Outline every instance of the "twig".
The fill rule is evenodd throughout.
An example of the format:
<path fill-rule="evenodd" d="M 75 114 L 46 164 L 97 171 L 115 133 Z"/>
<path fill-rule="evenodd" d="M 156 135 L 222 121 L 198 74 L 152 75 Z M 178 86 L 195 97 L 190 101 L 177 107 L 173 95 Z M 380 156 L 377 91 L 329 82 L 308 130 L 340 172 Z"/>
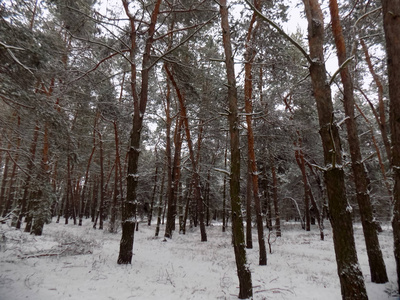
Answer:
<path fill-rule="evenodd" d="M 17 257 L 21 259 L 35 258 L 40 257 L 44 257 L 48 256 L 49 257 L 54 256 L 58 256 L 62 254 L 69 249 L 67 248 L 62 251 L 57 253 L 42 253 L 30 255 L 23 256 L 19 255 Z"/>

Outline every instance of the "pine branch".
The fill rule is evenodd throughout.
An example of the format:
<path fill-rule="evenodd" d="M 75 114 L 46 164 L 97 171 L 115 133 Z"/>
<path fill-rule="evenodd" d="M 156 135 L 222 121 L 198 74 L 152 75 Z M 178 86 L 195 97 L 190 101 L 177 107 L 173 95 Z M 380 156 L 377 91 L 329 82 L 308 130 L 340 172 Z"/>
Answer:
<path fill-rule="evenodd" d="M 188 41 L 205 26 L 218 16 L 218 14 L 215 14 L 214 16 L 210 18 L 210 19 L 199 26 L 195 31 L 182 41 L 180 42 L 174 47 L 164 53 L 160 56 L 152 63 L 146 68 L 149 69 L 150 69 L 162 59 L 166 56 L 171 53 L 184 44 Z"/>
<path fill-rule="evenodd" d="M 262 19 L 267 22 L 272 26 L 286 39 L 300 51 L 310 64 L 311 62 L 312 64 L 312 60 L 304 48 L 297 42 L 291 37 L 281 28 L 280 28 L 278 24 L 271 20 L 260 12 L 249 0 L 244 0 L 258 16 Z"/>

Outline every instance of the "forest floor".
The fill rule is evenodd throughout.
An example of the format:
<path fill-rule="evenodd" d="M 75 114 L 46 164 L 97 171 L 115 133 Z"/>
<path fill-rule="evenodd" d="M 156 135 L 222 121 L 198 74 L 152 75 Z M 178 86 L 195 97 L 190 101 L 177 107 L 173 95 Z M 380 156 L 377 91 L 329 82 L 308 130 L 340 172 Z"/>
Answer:
<path fill-rule="evenodd" d="M 43 236 L 33 236 L 12 228 L 5 224 L 0 226 L 0 237 L 4 233 L 3 239 L 0 239 L 0 300 L 17 300 L 80 299 L 84 300 L 157 299 L 167 300 L 171 299 L 237 299 L 238 285 L 230 228 L 224 234 L 218 225 L 207 227 L 208 242 L 200 242 L 200 233 L 198 228 L 190 229 L 185 236 L 174 233 L 173 239 L 163 242 L 163 229 L 160 237 L 154 237 L 155 225 L 140 224 L 139 231 L 135 233 L 134 255 L 132 265 L 120 265 L 116 263 L 119 250 L 120 233 L 112 234 L 105 230 L 94 230 L 91 223 L 88 219 L 82 226 L 58 224 L 54 222 L 45 226 Z M 311 233 L 303 231 L 298 224 L 285 223 L 281 237 L 272 242 L 272 254 L 268 254 L 268 266 L 258 266 L 258 248 L 255 228 L 253 232 L 254 249 L 247 249 L 248 261 L 252 274 L 254 299 L 341 299 L 340 288 L 337 272 L 330 227 L 325 230 L 325 241 L 320 241 L 318 228 L 313 226 Z M 361 228 L 356 223 L 355 228 L 358 256 L 364 276 L 370 300 L 400 299 L 393 294 L 396 287 L 396 277 L 393 253 L 393 242 L 391 228 L 385 227 L 379 237 L 390 281 L 386 284 L 377 284 L 371 283 L 364 241 Z"/>

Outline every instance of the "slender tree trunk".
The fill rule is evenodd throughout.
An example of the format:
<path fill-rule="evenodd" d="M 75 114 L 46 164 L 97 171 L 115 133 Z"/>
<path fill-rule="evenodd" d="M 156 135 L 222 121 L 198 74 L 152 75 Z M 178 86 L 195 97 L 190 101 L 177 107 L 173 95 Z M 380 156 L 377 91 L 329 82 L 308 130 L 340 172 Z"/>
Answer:
<path fill-rule="evenodd" d="M 12 204 L 14 200 L 14 194 L 16 190 L 14 186 L 17 172 L 17 169 L 19 157 L 19 153 L 21 141 L 21 137 L 18 133 L 17 141 L 16 154 L 13 160 L 14 164 L 12 169 L 9 182 L 9 186 L 7 198 L 7 203 L 6 201 L 5 207 L 3 211 L 3 215 L 1 216 L 5 217 L 9 212 L 11 210 Z M 17 131 L 19 132 L 21 121 L 20 116 L 17 116 Z M 1 161 L 0 164 L 1 166 Z"/>
<path fill-rule="evenodd" d="M 100 195 L 99 216 L 99 229 L 102 230 L 103 228 L 104 206 L 105 187 L 104 184 L 104 165 L 103 148 L 103 144 L 102 135 L 99 131 L 98 133 L 99 137 L 99 152 L 100 158 L 99 156 L 100 164 Z"/>
<path fill-rule="evenodd" d="M 267 255 L 265 243 L 261 207 L 261 202 L 259 194 L 258 175 L 257 164 L 255 154 L 254 137 L 252 119 L 253 107 L 252 100 L 253 94 L 252 63 L 256 54 L 256 53 L 251 44 L 253 37 L 259 24 L 254 25 L 256 20 L 256 14 L 254 11 L 248 30 L 245 47 L 245 84 L 244 88 L 245 92 L 245 106 L 247 129 L 248 150 L 249 166 L 249 173 L 253 194 L 258 236 L 259 252 L 259 265 L 267 265 Z M 259 1 L 255 1 L 255 5 L 259 10 Z"/>
<path fill-rule="evenodd" d="M 205 189 L 205 196 L 206 214 L 206 226 L 209 226 L 211 217 L 210 214 L 210 185 L 211 173 L 211 169 L 209 168 L 207 172 L 207 177 Z M 212 165 L 214 165 L 214 161 L 215 163 L 214 159 L 211 164 Z"/>
<path fill-rule="evenodd" d="M 305 216 L 305 229 L 306 231 L 310 231 L 310 208 L 309 210 L 310 204 L 310 192 L 307 177 L 305 165 L 304 154 L 301 149 L 302 145 L 302 141 L 300 137 L 301 136 L 299 136 L 298 141 L 298 146 L 296 142 L 294 146 L 298 148 L 295 151 L 295 155 L 296 161 L 301 171 L 304 189 L 304 194 Z"/>
<path fill-rule="evenodd" d="M 186 232 L 186 227 L 187 221 L 189 214 L 192 190 L 193 185 L 193 181 L 191 177 L 187 182 L 187 186 L 186 199 L 185 213 L 184 214 L 182 230 L 181 229 L 182 234 L 185 234 Z"/>
<path fill-rule="evenodd" d="M 72 182 L 71 175 L 71 157 L 70 153 L 68 153 L 67 162 L 67 175 L 66 194 L 64 212 L 65 224 L 67 225 L 69 221 L 71 211 L 72 203 L 72 187 L 71 180 Z"/>
<path fill-rule="evenodd" d="M 151 200 L 150 209 L 148 215 L 148 226 L 150 226 L 152 221 L 152 217 L 154 208 L 154 206 L 156 195 L 158 180 L 158 167 L 156 164 L 154 179 L 154 185 Z M 154 151 L 155 157 L 157 157 L 157 147 L 156 145 Z"/>
<path fill-rule="evenodd" d="M 100 116 L 100 112 L 98 111 L 95 118 L 94 122 L 93 131 L 93 144 L 91 153 L 89 157 L 88 162 L 86 169 L 85 178 L 82 190 L 80 202 L 79 222 L 79 226 L 82 226 L 82 222 L 84 211 L 84 209 L 86 205 L 85 198 L 85 194 L 87 187 L 91 162 L 93 158 L 95 152 L 96 146 L 96 133 L 97 123 Z"/>
<path fill-rule="evenodd" d="M 373 210 L 369 194 L 369 189 L 370 181 L 365 169 L 362 159 L 354 111 L 354 96 L 353 81 L 348 66 L 346 66 L 341 69 L 340 73 L 343 86 L 344 96 L 343 100 L 346 117 L 346 126 L 353 172 L 357 195 L 356 196 L 359 207 L 365 240 L 369 262 L 371 275 L 371 281 L 377 283 L 384 283 L 388 281 L 387 273 L 380 246 L 373 214 Z M 331 22 L 336 46 L 339 65 L 342 65 L 346 60 L 346 46 L 340 22 L 338 5 L 336 0 L 330 0 L 330 4 Z"/>
<path fill-rule="evenodd" d="M 33 169 L 35 165 L 36 150 L 38 141 L 39 133 L 39 127 L 38 122 L 36 122 L 35 129 L 33 134 L 33 138 L 30 149 L 30 157 L 27 166 L 27 177 L 25 181 L 25 183 L 23 195 L 21 202 L 21 207 L 18 218 L 16 226 L 17 230 L 21 228 L 22 218 L 26 215 L 28 203 L 28 199 L 29 191 L 30 186 L 32 177 L 31 176 Z"/>
<path fill-rule="evenodd" d="M 368 49 L 363 39 L 360 39 L 360 43 L 362 47 L 369 70 L 371 74 L 378 89 L 378 108 L 379 114 L 375 109 L 372 103 L 368 101 L 372 109 L 380 130 L 384 144 L 387 157 L 389 162 L 391 162 L 391 148 L 390 141 L 388 135 L 386 121 L 386 112 L 383 96 L 383 85 L 379 77 L 376 73 L 373 67 L 369 53 Z"/>
<path fill-rule="evenodd" d="M 203 242 L 207 241 L 206 230 L 204 220 L 204 214 L 203 199 L 201 193 L 200 178 L 198 166 L 197 161 L 195 157 L 190 131 L 184 98 L 184 96 L 178 86 L 171 72 L 167 67 L 165 69 L 176 91 L 180 105 L 181 113 L 181 118 L 183 119 L 186 136 L 192 168 L 193 169 L 195 198 L 197 203 L 197 207 L 199 216 L 199 222 L 201 234 L 201 241 Z"/>
<path fill-rule="evenodd" d="M 222 220 L 223 224 L 222 225 L 222 232 L 225 232 L 226 230 L 227 225 L 226 222 L 226 199 L 227 197 L 226 193 L 226 189 L 227 183 L 226 185 L 227 179 L 227 177 L 224 173 L 223 186 L 223 201 Z M 224 169 L 227 170 L 227 161 L 228 143 L 228 136 L 227 136 L 226 140 L 226 145 L 224 153 Z"/>
<path fill-rule="evenodd" d="M 0 215 L 2 215 L 3 210 L 3 206 L 5 206 L 6 202 L 6 189 L 8 177 L 9 162 L 10 158 L 9 160 L 10 155 L 8 151 L 7 152 L 6 157 L 4 165 L 3 173 L 0 191 Z M 8 146 L 8 150 L 9 150 L 11 149 L 11 144 L 9 141 Z"/>
<path fill-rule="evenodd" d="M 133 95 L 134 109 L 132 124 L 132 129 L 130 139 L 130 147 L 128 153 L 127 192 L 122 215 L 122 232 L 119 255 L 117 262 L 119 264 L 131 264 L 133 252 L 134 234 L 136 219 L 136 203 L 137 199 L 136 195 L 138 182 L 138 167 L 141 141 L 140 143 L 142 126 L 148 99 L 149 79 L 151 52 L 157 20 L 159 13 L 162 0 L 157 0 L 151 15 L 150 23 L 147 32 L 148 36 L 146 41 L 142 60 L 141 81 L 140 98 L 137 93 L 136 78 L 137 77 L 135 64 L 137 48 L 136 41 L 136 16 L 129 10 L 129 1 L 122 0 L 123 6 L 130 23 L 130 42 L 131 78 L 131 90 Z"/>
<path fill-rule="evenodd" d="M 344 172 L 341 159 L 340 139 L 338 129 L 333 120 L 334 116 L 330 87 L 327 83 L 326 71 L 324 59 L 324 25 L 323 14 L 318 0 L 303 0 L 308 23 L 308 32 L 310 55 L 310 72 L 314 96 L 316 101 L 318 114 L 319 118 L 320 132 L 324 154 L 324 160 L 326 168 L 324 174 L 328 197 L 330 218 L 332 226 L 334 244 L 339 277 L 341 285 L 342 298 L 347 300 L 351 299 L 355 299 L 359 300 L 368 298 L 363 277 L 358 261 L 353 233 L 351 210 L 347 201 L 346 194 Z"/>
<path fill-rule="evenodd" d="M 172 121 L 170 108 L 171 100 L 170 80 L 167 77 L 167 90 L 165 100 L 165 107 L 166 123 L 165 121 L 166 129 L 166 146 L 165 146 L 167 169 L 167 216 L 164 237 L 167 238 L 172 238 L 172 234 L 173 232 L 175 219 L 174 210 L 174 202 L 173 177 L 174 175 L 172 163 L 171 140 L 171 133 Z M 166 63 L 163 68 L 167 69 Z"/>
<path fill-rule="evenodd" d="M 276 235 L 277 237 L 281 237 L 281 221 L 279 204 L 278 197 L 278 181 L 276 173 L 275 160 L 274 158 L 271 154 L 270 157 L 271 172 L 272 178 L 272 195 L 274 207 L 275 221 L 275 225 Z M 270 217 L 270 218 L 272 224 L 272 217 L 271 215 Z M 271 214 L 272 215 L 272 211 L 270 207 Z"/>
<path fill-rule="evenodd" d="M 252 237 L 252 191 L 252 185 L 251 170 L 250 161 L 248 161 L 247 175 L 246 180 L 247 185 L 246 188 L 246 240 L 246 247 L 247 249 L 251 249 L 253 248 Z"/>
<path fill-rule="evenodd" d="M 163 207 L 163 198 L 164 188 L 166 169 L 168 169 L 164 167 L 164 169 L 162 177 L 160 190 L 159 197 L 158 208 L 157 219 L 157 223 L 156 227 L 155 236 L 158 236 L 159 234 L 161 222 L 161 218 Z"/>
<path fill-rule="evenodd" d="M 383 21 L 386 41 L 387 61 L 389 85 L 390 109 L 390 121 L 392 149 L 392 169 L 394 182 L 393 197 L 393 215 L 392 222 L 394 241 L 394 254 L 397 268 L 398 290 L 400 294 L 400 120 L 400 55 L 399 57 L 400 49 L 400 0 L 382 0 L 383 16 Z"/>
<path fill-rule="evenodd" d="M 240 149 L 238 117 L 238 99 L 236 85 L 235 74 L 231 41 L 227 2 L 226 0 L 220 0 L 221 25 L 225 58 L 228 86 L 228 93 L 229 113 L 228 117 L 231 149 L 230 191 L 232 215 L 232 240 L 234 248 L 235 257 L 239 282 L 239 299 L 251 298 L 253 294 L 251 273 L 247 265 L 247 260 L 246 255 L 241 206 L 240 193 Z"/>
<path fill-rule="evenodd" d="M 308 178 L 306 183 L 308 186 L 309 197 L 315 213 L 315 216 L 317 220 L 320 232 L 320 236 L 321 240 L 324 240 L 324 230 L 323 219 L 323 215 L 320 209 L 319 209 L 313 194 Z M 304 158 L 304 153 L 303 155 L 303 160 Z"/>

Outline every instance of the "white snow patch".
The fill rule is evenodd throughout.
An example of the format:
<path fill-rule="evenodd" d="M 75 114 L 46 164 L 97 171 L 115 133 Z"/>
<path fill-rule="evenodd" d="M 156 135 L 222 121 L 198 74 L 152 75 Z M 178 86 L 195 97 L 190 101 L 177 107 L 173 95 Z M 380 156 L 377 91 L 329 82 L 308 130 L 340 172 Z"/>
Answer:
<path fill-rule="evenodd" d="M 118 265 L 117 262 L 121 233 L 111 234 L 104 230 L 94 230 L 89 219 L 81 227 L 71 224 L 67 225 L 52 223 L 45 226 L 43 236 L 36 237 L 2 224 L 0 230 L 6 234 L 5 251 L 0 253 L 0 299 L 60 300 L 67 299 L 101 300 L 112 299 L 172 299 L 237 299 L 238 291 L 238 283 L 230 230 L 223 233 L 219 224 L 207 227 L 208 242 L 200 242 L 200 228 L 188 229 L 187 235 L 181 235 L 176 232 L 168 243 L 163 243 L 163 227 L 159 237 L 154 237 L 155 225 L 140 224 L 139 231 L 135 233 L 134 255 L 132 265 Z M 282 237 L 277 239 L 272 245 L 272 254 L 268 254 L 268 266 L 258 266 L 258 247 L 256 230 L 253 230 L 253 249 L 247 249 L 247 261 L 252 274 L 254 299 L 313 299 L 336 300 L 341 298 L 331 231 L 328 223 L 325 230 L 325 241 L 320 241 L 318 227 L 314 225 L 309 233 L 301 230 L 300 224 L 287 223 L 282 226 Z M 393 299 L 389 292 L 395 290 L 397 282 L 393 250 L 393 239 L 392 232 L 384 226 L 385 230 L 379 237 L 390 281 L 386 284 L 371 284 L 367 256 L 361 227 L 356 225 L 354 229 L 361 270 L 365 278 L 369 299 L 374 300 Z M 65 236 L 62 241 L 80 239 L 84 237 L 91 246 L 91 253 L 80 255 L 45 256 L 22 259 L 17 257 L 22 253 L 49 252 L 55 253 L 60 242 L 60 236 Z"/>

